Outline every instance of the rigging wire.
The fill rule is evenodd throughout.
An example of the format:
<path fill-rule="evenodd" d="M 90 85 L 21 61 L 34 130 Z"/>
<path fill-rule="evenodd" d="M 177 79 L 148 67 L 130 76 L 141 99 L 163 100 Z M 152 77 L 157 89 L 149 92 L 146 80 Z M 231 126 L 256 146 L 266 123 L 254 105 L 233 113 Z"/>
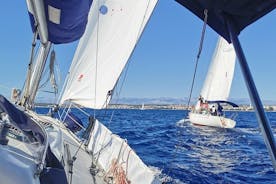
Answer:
<path fill-rule="evenodd" d="M 208 16 L 208 11 L 206 8 L 204 11 L 204 22 L 202 30 L 201 35 L 200 43 L 198 51 L 196 58 L 196 62 L 194 71 L 192 83 L 189 96 L 188 103 L 188 109 L 189 109 L 191 97 L 192 95 L 194 83 L 196 75 L 197 68 L 201 53 L 203 45 L 203 44 L 206 28 Z M 172 162 L 174 162 L 176 158 L 177 153 L 180 148 L 181 144 L 180 146 L 181 140 L 180 142 L 180 137 L 182 134 L 181 130 L 184 128 L 180 127 L 180 131 L 177 129 L 179 125 L 183 123 L 181 121 L 178 126 L 177 124 L 176 127 L 176 133 L 175 133 L 177 138 L 175 148 L 177 149 L 174 152 L 172 160 Z M 172 166 L 174 164 L 170 164 L 171 166 L 169 169 L 168 174 L 169 176 L 172 171 Z M 184 121 L 185 123 L 185 118 Z M 169 182 L 168 180 L 167 182 Z"/>
<path fill-rule="evenodd" d="M 30 94 L 29 93 L 29 89 L 31 80 L 31 76 L 33 71 L 33 63 L 35 52 L 34 54 L 36 45 L 36 40 L 38 36 L 38 26 L 39 25 L 35 24 L 35 29 L 33 35 L 32 46 L 30 56 L 30 60 L 28 66 L 27 78 L 26 79 L 24 85 L 24 90 L 20 102 L 21 100 L 20 104 L 24 106 L 26 105 L 26 103 L 29 99 Z"/>
<path fill-rule="evenodd" d="M 98 10 L 98 14 L 97 19 L 98 19 L 97 28 L 97 33 L 96 40 L 97 38 L 96 45 L 96 55 L 95 72 L 95 88 L 94 95 L 95 93 L 94 106 L 95 107 L 96 107 L 97 87 L 97 80 L 98 66 L 99 44 L 99 35 L 100 17 L 100 13 Z M 146 14 L 148 11 L 150 0 L 149 0 L 147 4 L 147 5 L 144 16 L 142 17 L 142 21 L 140 27 L 138 31 L 136 40 L 134 48 L 136 47 L 140 36 L 143 30 L 143 28 L 142 30 L 145 21 L 146 15 Z M 120 87 L 118 95 L 119 94 L 120 94 L 122 90 L 123 84 L 125 83 L 127 70 L 128 70 L 130 61 L 129 63 L 128 61 L 125 74 L 123 78 L 123 82 L 121 86 Z M 112 90 L 110 90 L 109 92 L 108 90 L 107 98 L 110 98 L 111 100 L 112 96 Z M 75 159 L 76 158 L 80 148 L 81 147 L 83 143 L 79 146 L 79 147 L 74 155 Z M 96 119 L 96 110 L 94 107 L 94 118 Z M 113 110 L 111 117 L 109 122 L 111 122 L 113 115 L 115 110 Z M 105 105 L 107 110 L 108 99 L 107 99 Z M 133 54 L 133 50 L 130 56 L 130 58 Z M 99 0 L 98 2 L 98 8 L 99 6 Z M 119 80 L 117 80 L 116 85 L 118 81 Z M 67 115 L 68 114 L 64 115 L 67 116 Z"/>
<path fill-rule="evenodd" d="M 123 75 L 121 74 L 124 73 L 121 84 L 118 91 L 116 91 L 116 96 L 117 96 L 115 104 L 118 102 L 124 83 L 125 85 L 126 78 L 130 63 L 130 58 L 132 57 L 134 49 L 136 48 L 140 36 L 141 36 L 143 29 L 143 25 L 145 21 L 146 15 L 148 11 L 150 3 L 150 0 L 149 0 L 144 14 L 142 20 L 136 39 L 136 41 L 133 49 L 130 55 L 127 63 L 125 67 L 124 72 L 120 72 L 122 73 L 119 75 Z M 120 77 L 119 77 L 115 84 L 114 88 L 108 92 L 106 99 L 105 104 L 103 104 L 103 107 L 105 107 L 104 116 L 106 115 L 108 106 L 108 98 L 110 98 L 109 102 L 110 101 L 112 100 L 114 90 L 117 86 L 120 79 Z M 108 122 L 108 126 L 112 122 L 115 111 L 115 109 L 113 109 Z M 97 51 L 96 58 L 98 55 L 98 31 L 97 34 L 97 48 L 96 53 Z M 96 60 L 96 75 L 97 77 L 97 58 Z M 95 109 L 94 111 L 94 119 L 95 117 Z M 96 83 L 95 85 L 95 90 L 96 92 Z M 106 132 L 104 136 L 105 138 L 107 132 Z M 96 97 L 96 93 L 95 92 L 95 97 Z M 100 154 L 99 152 L 98 159 Z M 98 78 L 94 79 L 96 80 Z M 94 99 L 96 100 L 96 98 Z M 93 162 L 92 163 L 93 165 Z M 92 169 L 92 166 L 91 167 Z"/>
<path fill-rule="evenodd" d="M 126 81 L 126 79 L 130 64 L 131 64 L 131 60 L 130 59 L 133 55 L 133 53 L 136 47 L 140 37 L 142 35 L 143 31 L 143 24 L 145 23 L 146 15 L 148 11 L 151 0 L 149 0 L 147 4 L 147 6 L 143 16 L 142 19 L 138 32 L 136 39 L 136 41 L 133 49 L 130 55 L 127 63 L 125 67 L 124 72 L 122 72 L 120 76 L 124 73 L 121 84 L 118 91 L 117 89 L 116 91 L 116 97 L 115 104 L 117 104 L 119 100 L 121 92 Z M 113 91 L 116 87 L 117 88 L 118 82 L 119 84 L 120 77 L 119 77 L 112 91 L 111 97 L 110 98 L 110 102 L 112 99 L 113 95 Z M 113 109 L 113 110 L 110 117 L 109 124 L 110 124 L 113 118 L 115 111 L 115 109 Z M 157 3 L 154 5 L 156 6 L 158 2 L 159 1 L 157 0 Z M 106 108 L 107 110 L 107 105 L 109 104 L 106 104 Z"/>
<path fill-rule="evenodd" d="M 120 74 L 124 73 L 122 80 L 122 82 L 120 86 L 118 92 L 116 89 L 116 94 L 117 98 L 116 99 L 115 104 L 118 102 L 120 94 L 122 90 L 124 83 L 125 85 L 126 78 L 128 71 L 130 63 L 130 59 L 129 60 L 126 65 L 124 70 L 125 71 Z M 103 106 L 104 107 L 105 107 L 104 115 L 102 116 L 106 116 L 107 112 L 108 102 L 108 98 L 112 99 L 114 90 L 117 86 L 119 81 L 119 79 L 118 79 L 113 90 L 108 91 L 108 92 L 105 103 Z M 147 11 L 148 11 L 149 6 L 150 2 L 150 0 L 149 0 L 147 4 L 147 8 L 146 9 L 140 26 L 136 40 L 135 45 L 133 51 L 134 50 L 138 42 L 140 33 L 142 32 L 143 24 L 145 20 Z M 112 122 L 115 111 L 115 109 L 113 109 L 110 116 L 108 123 L 109 126 L 111 122 Z M 129 58 L 132 58 L 133 52 L 132 50 L 132 52 Z M 103 136 L 106 137 L 106 134 Z M 95 113 L 95 110 L 94 111 Z M 95 116 L 94 117 L 95 119 Z"/>
<path fill-rule="evenodd" d="M 95 60 L 96 58 L 95 69 L 95 79 L 94 94 L 95 94 L 94 99 L 94 112 L 93 116 L 95 120 L 96 118 L 96 105 L 97 89 L 97 83 L 98 67 L 98 61 L 99 51 L 98 53 L 99 49 L 99 33 L 100 17 L 100 11 L 96 11 L 98 12 L 97 15 L 97 31 L 96 35 L 97 33 L 96 40 L 97 38 L 96 45 L 96 53 Z M 100 3 L 98 0 L 97 5 L 97 9 L 101 8 L 100 7 Z"/>
<path fill-rule="evenodd" d="M 207 21 L 208 17 L 208 11 L 206 8 L 204 11 L 204 23 L 201 35 L 201 37 L 198 53 L 196 58 L 196 62 L 194 70 L 192 82 L 190 91 L 188 100 L 188 104 L 187 105 L 189 111 L 191 98 L 193 91 L 194 83 L 196 76 L 197 68 L 201 53 L 203 45 L 204 38 L 206 30 Z"/>
<path fill-rule="evenodd" d="M 0 88 L 6 89 L 7 90 L 11 90 L 13 88 L 0 84 Z"/>

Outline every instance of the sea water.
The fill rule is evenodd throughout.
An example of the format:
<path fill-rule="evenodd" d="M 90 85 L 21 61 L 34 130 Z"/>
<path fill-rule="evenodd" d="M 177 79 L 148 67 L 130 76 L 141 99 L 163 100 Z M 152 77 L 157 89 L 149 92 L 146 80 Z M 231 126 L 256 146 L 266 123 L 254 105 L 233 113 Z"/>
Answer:
<path fill-rule="evenodd" d="M 96 112 L 97 118 L 109 128 L 114 133 L 118 134 L 123 138 L 127 139 L 128 143 L 136 152 L 145 163 L 158 173 L 161 180 L 166 183 L 276 183 L 276 172 L 274 172 L 269 155 L 267 150 L 254 112 L 236 112 L 238 116 L 236 118 L 237 123 L 235 128 L 231 129 L 226 129 L 192 125 L 188 122 L 183 120 L 187 115 L 187 111 L 169 110 L 119 110 L 102 110 Z M 276 131 L 276 113 L 270 111 L 268 114 L 274 136 Z M 88 118 L 76 110 L 75 113 L 85 121 Z M 46 109 L 39 109 L 38 112 L 46 112 Z M 234 112 L 226 112 L 229 117 Z"/>

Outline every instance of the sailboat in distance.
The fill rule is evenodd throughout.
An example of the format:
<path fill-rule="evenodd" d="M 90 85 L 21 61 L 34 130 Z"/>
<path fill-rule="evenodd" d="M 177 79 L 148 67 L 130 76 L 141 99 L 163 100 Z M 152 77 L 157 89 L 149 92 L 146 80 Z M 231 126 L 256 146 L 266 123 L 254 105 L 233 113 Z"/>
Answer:
<path fill-rule="evenodd" d="M 145 110 L 145 106 L 144 103 L 143 103 L 140 109 L 141 110 Z"/>
<path fill-rule="evenodd" d="M 194 108 L 189 114 L 189 118 L 191 123 L 201 125 L 211 126 L 225 128 L 231 128 L 235 127 L 236 122 L 235 121 L 224 116 L 222 104 L 227 104 L 237 108 L 237 105 L 233 103 L 228 101 L 230 91 L 234 72 L 236 55 L 232 44 L 227 43 L 226 39 L 219 37 L 217 44 L 205 81 L 200 95 L 197 103 Z"/>

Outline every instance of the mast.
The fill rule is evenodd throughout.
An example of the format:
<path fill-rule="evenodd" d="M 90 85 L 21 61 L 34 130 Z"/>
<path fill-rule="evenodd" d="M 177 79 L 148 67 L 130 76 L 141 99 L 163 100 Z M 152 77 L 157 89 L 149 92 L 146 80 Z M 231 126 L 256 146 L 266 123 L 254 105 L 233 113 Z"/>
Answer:
<path fill-rule="evenodd" d="M 34 101 L 38 88 L 45 65 L 48 55 L 50 50 L 51 44 L 48 40 L 48 30 L 47 26 L 45 13 L 44 4 L 43 0 L 26 0 L 27 5 L 29 12 L 33 13 L 35 24 L 35 29 L 34 38 L 32 46 L 33 46 L 31 54 L 30 60 L 26 82 L 25 86 L 23 90 L 23 95 L 21 98 L 20 105 L 24 106 L 26 108 L 32 108 L 33 106 Z M 33 64 L 34 54 L 33 49 L 34 51 L 35 44 L 37 37 L 37 32 L 38 32 L 41 44 L 39 49 L 39 53 L 36 59 L 35 65 L 34 68 L 34 72 L 33 69 Z"/>
<path fill-rule="evenodd" d="M 39 85 L 45 66 L 49 53 L 51 46 L 51 42 L 47 42 L 45 45 L 41 45 L 39 49 L 39 52 L 36 60 L 34 69 L 33 74 L 31 78 L 30 85 L 28 103 L 28 105 L 32 108 L 34 104 L 34 100 L 36 96 Z"/>

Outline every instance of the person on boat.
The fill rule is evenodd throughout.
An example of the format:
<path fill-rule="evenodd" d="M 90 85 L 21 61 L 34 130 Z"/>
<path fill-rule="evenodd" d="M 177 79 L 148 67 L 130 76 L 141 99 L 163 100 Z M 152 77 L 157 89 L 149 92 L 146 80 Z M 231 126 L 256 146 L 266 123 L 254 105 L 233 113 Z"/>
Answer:
<path fill-rule="evenodd" d="M 203 97 L 200 95 L 198 99 L 197 106 L 196 105 L 195 109 L 198 113 L 202 113 L 204 101 Z"/>
<path fill-rule="evenodd" d="M 200 106 L 201 108 L 204 100 L 202 96 L 200 95 L 198 99 L 200 103 Z"/>
<path fill-rule="evenodd" d="M 211 111 L 211 115 L 216 116 L 217 115 L 217 111 L 214 105 L 213 104 L 210 110 Z"/>
<path fill-rule="evenodd" d="M 202 104 L 202 108 L 205 109 L 209 110 L 208 109 L 208 103 L 205 99 Z"/>
<path fill-rule="evenodd" d="M 209 108 L 208 103 L 205 99 L 201 104 L 200 109 L 200 113 L 206 114 L 207 112 L 208 114 Z"/>
<path fill-rule="evenodd" d="M 218 105 L 218 116 L 222 116 L 223 114 L 222 109 L 223 111 L 223 107 L 219 104 Z"/>

